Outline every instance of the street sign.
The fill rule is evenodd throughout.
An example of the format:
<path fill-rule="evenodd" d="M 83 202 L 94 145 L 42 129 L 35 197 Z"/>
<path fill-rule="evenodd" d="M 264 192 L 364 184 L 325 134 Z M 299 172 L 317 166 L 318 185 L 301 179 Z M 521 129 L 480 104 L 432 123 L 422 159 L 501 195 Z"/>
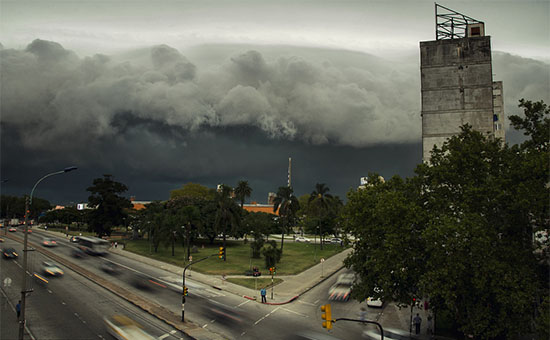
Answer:
<path fill-rule="evenodd" d="M 321 258 L 320 261 L 322 263 L 326 260 L 323 258 Z"/>
<path fill-rule="evenodd" d="M 12 279 L 8 277 L 7 276 L 4 280 L 4 287 L 10 287 L 12 282 Z"/>

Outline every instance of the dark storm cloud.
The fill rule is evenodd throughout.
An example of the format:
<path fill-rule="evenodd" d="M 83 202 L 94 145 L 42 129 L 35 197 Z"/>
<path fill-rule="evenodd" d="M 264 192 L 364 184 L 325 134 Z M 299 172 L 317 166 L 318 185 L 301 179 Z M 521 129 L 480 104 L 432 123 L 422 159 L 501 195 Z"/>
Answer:
<path fill-rule="evenodd" d="M 77 189 L 71 189 L 74 201 L 87 199 L 85 188 L 97 177 L 109 172 L 129 187 L 129 193 L 144 199 L 166 199 L 170 190 L 192 181 L 211 186 L 221 182 L 234 186 L 239 179 L 248 179 L 254 190 L 253 199 L 265 202 L 267 193 L 286 183 L 287 157 L 293 157 L 295 179 L 293 183 L 298 194 L 310 192 L 317 181 L 327 183 L 333 192 L 342 196 L 371 170 L 388 177 L 397 174 L 409 176 L 420 159 L 420 108 L 419 69 L 414 60 L 400 63 L 386 61 L 362 53 L 285 47 L 231 48 L 228 54 L 213 53 L 207 48 L 193 50 L 189 58 L 172 47 L 162 45 L 114 56 L 98 55 L 81 58 L 54 42 L 35 40 L 24 50 L 4 49 L 0 51 L 2 90 L 0 94 L 2 145 L 2 178 L 11 178 L 6 187 L 16 194 L 28 192 L 29 180 L 68 165 L 79 165 L 79 180 L 68 178 Z M 513 56 L 495 54 L 495 66 L 507 57 L 516 66 L 498 71 L 496 79 L 503 79 L 507 105 L 516 104 L 519 95 L 527 98 L 548 93 L 548 84 L 540 74 L 546 64 Z M 45 184 L 42 191 L 57 197 L 54 189 Z"/>

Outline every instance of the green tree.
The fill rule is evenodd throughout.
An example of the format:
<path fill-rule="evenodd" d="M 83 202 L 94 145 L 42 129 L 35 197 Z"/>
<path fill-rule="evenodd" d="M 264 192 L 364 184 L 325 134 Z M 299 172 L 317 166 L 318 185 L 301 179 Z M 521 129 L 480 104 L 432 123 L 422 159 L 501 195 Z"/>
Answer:
<path fill-rule="evenodd" d="M 264 243 L 261 249 L 261 254 L 264 256 L 265 260 L 265 268 L 267 269 L 271 267 L 275 267 L 278 262 L 280 261 L 282 254 L 282 250 L 277 248 L 275 240 L 271 240 Z"/>
<path fill-rule="evenodd" d="M 186 184 L 181 188 L 170 191 L 170 199 L 174 199 L 179 197 L 196 198 L 201 198 L 207 200 L 213 200 L 215 197 L 215 190 L 207 187 L 200 184 L 190 182 Z"/>
<path fill-rule="evenodd" d="M 323 183 L 317 183 L 309 198 L 308 203 L 312 204 L 315 208 L 315 211 L 318 219 L 318 223 L 320 239 L 320 249 L 323 250 L 323 235 L 324 235 L 322 227 L 323 225 L 321 222 L 322 218 L 328 214 L 329 208 L 329 203 L 332 198 L 332 195 L 328 194 L 329 188 Z"/>
<path fill-rule="evenodd" d="M 284 239 L 285 233 L 295 220 L 297 212 L 299 209 L 299 202 L 297 198 L 293 194 L 293 189 L 288 186 L 283 186 L 278 189 L 274 202 L 273 211 L 276 212 L 279 210 L 279 219 L 281 227 L 281 255 L 283 251 Z"/>
<path fill-rule="evenodd" d="M 345 262 L 361 277 L 354 289 L 354 297 L 361 300 L 370 295 L 376 286 L 380 288 L 382 297 L 404 304 L 410 303 L 412 297 L 429 297 L 434 312 L 450 314 L 461 332 L 479 338 L 512 338 L 528 332 L 538 305 L 544 310 L 543 297 L 548 296 L 548 257 L 532 241 L 534 230 L 549 228 L 548 179 L 550 155 L 548 149 L 548 132 L 549 109 L 542 103 L 520 102 L 525 111 L 524 117 L 511 119 L 513 127 L 525 129 L 529 139 L 521 145 L 509 147 L 500 141 L 488 139 L 468 126 L 464 126 L 460 134 L 449 139 L 439 148 L 434 148 L 429 164 L 420 164 L 415 171 L 416 176 L 404 181 L 396 176 L 386 183 L 379 182 L 376 175 L 369 175 L 369 185 L 364 189 L 350 192 L 342 216 L 347 228 L 356 238 L 353 252 Z M 548 324 L 548 315 L 541 315 L 536 324 Z"/>
<path fill-rule="evenodd" d="M 243 209 L 244 203 L 246 198 L 251 196 L 252 190 L 249 185 L 247 181 L 239 181 L 237 186 L 235 189 L 235 193 L 236 197 L 240 203 L 241 209 Z"/>
<path fill-rule="evenodd" d="M 223 184 L 220 189 L 216 194 L 217 207 L 215 224 L 218 231 L 221 231 L 223 238 L 223 246 L 226 250 L 226 256 L 223 261 L 226 261 L 227 257 L 226 238 L 228 227 L 232 233 L 241 223 L 240 215 L 241 216 L 239 207 L 231 196 L 232 188 Z"/>
<path fill-rule="evenodd" d="M 124 184 L 114 181 L 111 175 L 106 174 L 103 178 L 94 179 L 92 186 L 86 189 L 92 194 L 88 197 L 89 207 L 92 208 L 89 217 L 89 228 L 99 235 L 97 236 L 110 235 L 112 227 L 122 225 L 127 214 L 126 210 L 132 207 L 130 200 L 119 195 L 126 192 L 128 188 Z"/>

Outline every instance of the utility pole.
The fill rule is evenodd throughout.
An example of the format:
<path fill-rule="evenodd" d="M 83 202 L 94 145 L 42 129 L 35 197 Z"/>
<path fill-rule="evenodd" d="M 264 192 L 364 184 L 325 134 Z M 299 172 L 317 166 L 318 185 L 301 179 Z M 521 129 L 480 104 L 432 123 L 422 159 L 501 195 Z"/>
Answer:
<path fill-rule="evenodd" d="M 63 170 L 48 174 L 39 179 L 34 185 L 29 196 L 26 199 L 25 207 L 24 230 L 24 239 L 23 258 L 22 279 L 21 302 L 21 316 L 19 322 L 19 335 L 18 339 L 23 340 L 24 336 L 24 330 L 26 321 L 25 317 L 26 303 L 26 294 L 33 290 L 27 290 L 27 266 L 28 258 L 27 254 L 28 248 L 28 222 L 29 206 L 32 206 L 32 199 L 34 191 L 39 183 L 43 180 L 51 176 L 61 174 L 72 171 L 77 169 L 77 167 L 72 166 L 66 168 Z"/>
<path fill-rule="evenodd" d="M 288 175 L 288 187 L 291 187 L 291 170 L 292 164 L 291 157 L 289 157 Z"/>

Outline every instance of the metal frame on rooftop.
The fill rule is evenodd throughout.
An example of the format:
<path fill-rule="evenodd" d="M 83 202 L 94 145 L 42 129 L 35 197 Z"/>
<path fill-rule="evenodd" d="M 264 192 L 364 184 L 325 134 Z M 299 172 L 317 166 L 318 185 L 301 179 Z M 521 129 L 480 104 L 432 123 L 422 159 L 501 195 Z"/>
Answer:
<path fill-rule="evenodd" d="M 467 26 L 473 24 L 483 23 L 483 22 L 472 18 L 435 3 L 436 27 L 436 40 L 449 39 L 455 39 L 467 37 Z"/>

